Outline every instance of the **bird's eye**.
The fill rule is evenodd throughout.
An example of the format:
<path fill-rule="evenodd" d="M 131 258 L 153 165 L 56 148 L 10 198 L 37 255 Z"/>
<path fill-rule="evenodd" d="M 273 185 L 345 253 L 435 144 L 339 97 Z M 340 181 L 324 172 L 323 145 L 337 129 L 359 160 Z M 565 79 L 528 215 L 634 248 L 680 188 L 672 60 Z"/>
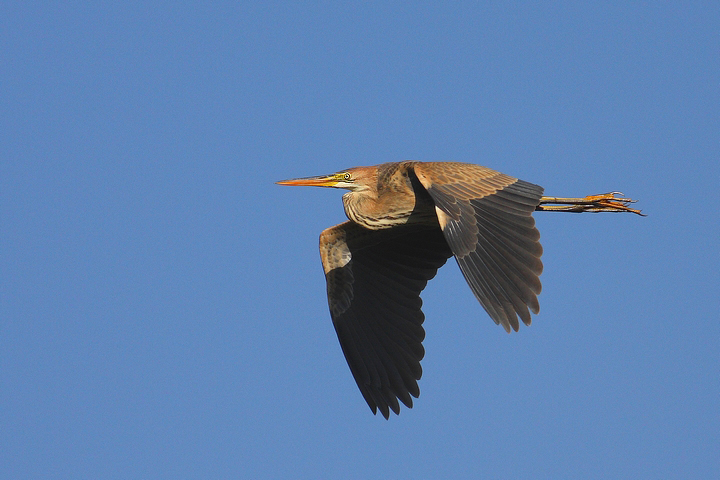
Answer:
<path fill-rule="evenodd" d="M 349 173 L 345 173 L 344 175 L 344 179 L 347 181 L 349 181 L 351 178 L 351 174 Z"/>

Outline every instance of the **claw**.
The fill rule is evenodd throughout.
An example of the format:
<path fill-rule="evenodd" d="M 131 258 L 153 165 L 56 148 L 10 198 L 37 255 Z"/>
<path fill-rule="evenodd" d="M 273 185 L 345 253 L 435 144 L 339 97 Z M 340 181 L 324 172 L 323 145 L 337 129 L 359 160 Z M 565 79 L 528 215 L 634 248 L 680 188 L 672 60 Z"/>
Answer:
<path fill-rule="evenodd" d="M 640 210 L 630 208 L 628 205 L 637 201 L 623 197 L 622 192 L 610 192 L 610 193 L 585 197 L 592 207 L 586 211 L 594 212 L 609 211 L 626 211 L 644 216 Z"/>

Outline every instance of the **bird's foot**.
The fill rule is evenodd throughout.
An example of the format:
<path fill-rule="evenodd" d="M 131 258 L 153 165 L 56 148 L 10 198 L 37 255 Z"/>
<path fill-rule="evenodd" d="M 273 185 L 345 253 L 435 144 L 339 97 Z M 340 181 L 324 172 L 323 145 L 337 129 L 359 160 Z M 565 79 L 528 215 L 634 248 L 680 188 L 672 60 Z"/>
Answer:
<path fill-rule="evenodd" d="M 644 216 L 640 210 L 630 208 L 629 205 L 636 202 L 636 200 L 624 198 L 622 192 L 611 192 L 604 194 L 587 196 L 582 198 L 542 197 L 539 204 L 535 209 L 542 211 L 559 211 L 579 213 L 586 212 L 598 213 L 599 212 L 629 212 Z"/>

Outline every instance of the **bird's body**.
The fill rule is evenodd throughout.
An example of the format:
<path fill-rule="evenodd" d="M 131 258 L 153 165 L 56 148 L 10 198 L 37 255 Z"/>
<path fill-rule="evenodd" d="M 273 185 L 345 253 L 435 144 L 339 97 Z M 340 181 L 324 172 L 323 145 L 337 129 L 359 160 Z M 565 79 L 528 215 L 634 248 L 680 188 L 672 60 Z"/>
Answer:
<path fill-rule="evenodd" d="M 398 399 L 408 407 L 419 394 L 417 382 L 421 375 L 420 361 L 424 355 L 422 344 L 424 337 L 421 291 L 447 259 L 454 255 L 472 291 L 492 319 L 509 331 L 519 329 L 519 319 L 530 326 L 531 312 L 538 313 L 539 276 L 542 271 L 540 236 L 531 215 L 536 209 L 570 211 L 637 211 L 627 208 L 628 199 L 619 199 L 612 194 L 576 199 L 553 199 L 545 201 L 562 205 L 544 207 L 541 187 L 477 165 L 454 162 L 424 162 L 406 161 L 350 169 L 328 176 L 306 178 L 277 182 L 286 185 L 314 185 L 348 189 L 342 200 L 349 221 L 327 229 L 320 235 L 320 253 L 326 277 L 330 312 L 344 354 L 361 392 L 374 413 L 379 409 L 387 419 L 391 410 L 399 414 Z"/>

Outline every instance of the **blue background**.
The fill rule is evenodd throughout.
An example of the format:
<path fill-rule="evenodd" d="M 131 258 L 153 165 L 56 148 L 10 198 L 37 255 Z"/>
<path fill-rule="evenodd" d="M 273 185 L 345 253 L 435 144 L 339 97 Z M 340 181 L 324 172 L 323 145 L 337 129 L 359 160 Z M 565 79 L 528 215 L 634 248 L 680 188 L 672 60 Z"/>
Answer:
<path fill-rule="evenodd" d="M 717 2 L 201 2 L 28 2 L 3 2 L 0 11 L 0 478 L 711 478 L 720 470 L 720 311 L 718 191 L 720 184 L 719 8 Z M 330 322 L 317 246 L 319 231 L 345 219 L 338 190 L 279 187 L 273 181 L 404 159 L 462 161 L 481 164 L 544 186 L 549 196 L 579 196 L 621 189 L 650 216 L 536 213 L 545 251 L 541 313 L 530 326 L 507 336 L 478 305 L 452 260 L 423 292 L 427 350 L 417 406 L 387 420 L 371 415 L 351 377 Z"/>

